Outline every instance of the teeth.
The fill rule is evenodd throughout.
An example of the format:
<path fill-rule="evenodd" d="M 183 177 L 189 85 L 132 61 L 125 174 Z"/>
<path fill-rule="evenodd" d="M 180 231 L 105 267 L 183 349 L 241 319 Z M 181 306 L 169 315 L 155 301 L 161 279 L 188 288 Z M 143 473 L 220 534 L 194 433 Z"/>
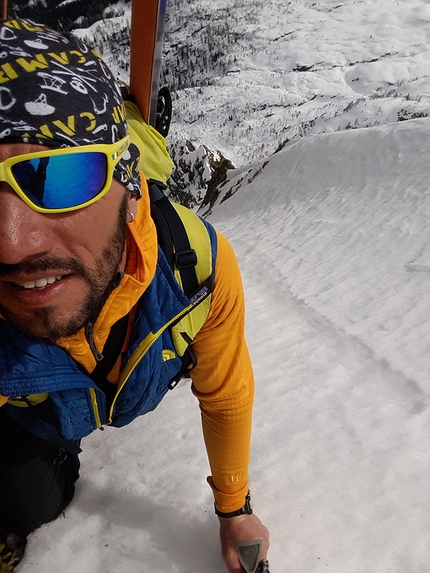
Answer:
<path fill-rule="evenodd" d="M 56 276 L 52 277 L 47 277 L 39 279 L 35 281 L 29 281 L 21 283 L 15 283 L 22 287 L 26 289 L 32 289 L 36 288 L 39 289 L 46 288 L 46 286 L 50 285 L 59 280 L 63 277 L 61 276 Z"/>

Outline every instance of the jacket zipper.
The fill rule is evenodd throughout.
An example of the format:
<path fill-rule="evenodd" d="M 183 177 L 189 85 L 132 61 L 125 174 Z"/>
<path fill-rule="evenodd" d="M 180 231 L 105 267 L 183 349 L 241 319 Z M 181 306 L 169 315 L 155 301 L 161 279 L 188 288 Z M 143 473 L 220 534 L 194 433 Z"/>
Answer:
<path fill-rule="evenodd" d="M 116 394 L 110 409 L 109 416 L 107 424 L 111 424 L 115 405 L 117 398 L 133 371 L 159 337 L 163 334 L 164 331 L 174 323 L 180 320 L 183 316 L 187 314 L 194 308 L 193 303 L 183 310 L 155 333 L 150 332 L 140 343 L 137 348 L 129 359 L 120 377 Z"/>
<path fill-rule="evenodd" d="M 186 315 L 190 312 L 211 294 L 211 290 L 204 285 L 191 299 L 191 303 L 164 325 L 155 333 L 150 332 L 140 343 L 129 359 L 120 377 L 116 394 L 111 406 L 109 413 L 107 424 L 111 424 L 114 410 L 117 398 L 133 371 L 159 337 L 162 335 L 165 330 L 177 323 Z"/>
<path fill-rule="evenodd" d="M 93 337 L 94 333 L 93 324 L 89 321 L 85 327 L 85 336 L 88 343 L 91 351 L 96 361 L 99 362 L 103 359 L 103 354 L 99 352 L 95 345 Z M 102 428 L 102 426 L 100 414 L 100 410 L 97 398 L 97 394 L 94 388 L 89 389 L 91 401 L 92 406 L 97 428 Z"/>
<path fill-rule="evenodd" d="M 93 324 L 89 321 L 85 327 L 85 336 L 90 348 L 93 355 L 96 361 L 99 362 L 103 359 L 103 353 L 99 352 L 95 345 L 93 337 L 94 333 Z"/>

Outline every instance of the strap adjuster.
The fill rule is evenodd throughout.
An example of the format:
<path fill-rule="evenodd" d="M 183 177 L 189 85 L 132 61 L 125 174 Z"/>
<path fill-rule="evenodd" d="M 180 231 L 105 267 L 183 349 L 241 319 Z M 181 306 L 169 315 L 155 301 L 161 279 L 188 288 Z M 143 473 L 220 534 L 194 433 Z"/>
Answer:
<path fill-rule="evenodd" d="M 175 260 L 175 266 L 180 270 L 188 269 L 197 266 L 197 257 L 196 253 L 194 249 L 188 249 L 178 252 L 176 252 L 174 256 Z"/>

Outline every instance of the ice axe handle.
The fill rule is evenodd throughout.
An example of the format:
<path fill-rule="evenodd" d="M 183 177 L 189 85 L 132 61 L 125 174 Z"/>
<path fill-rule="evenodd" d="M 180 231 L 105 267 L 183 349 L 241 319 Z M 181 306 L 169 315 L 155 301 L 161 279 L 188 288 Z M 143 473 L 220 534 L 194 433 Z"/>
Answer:
<path fill-rule="evenodd" d="M 269 566 L 269 561 L 266 559 L 263 559 L 259 564 L 256 573 L 270 573 Z"/>
<path fill-rule="evenodd" d="M 246 541 L 236 541 L 236 548 L 240 562 L 246 573 L 270 573 L 269 568 L 269 563 L 267 559 L 260 560 L 262 549 L 262 538 Z"/>

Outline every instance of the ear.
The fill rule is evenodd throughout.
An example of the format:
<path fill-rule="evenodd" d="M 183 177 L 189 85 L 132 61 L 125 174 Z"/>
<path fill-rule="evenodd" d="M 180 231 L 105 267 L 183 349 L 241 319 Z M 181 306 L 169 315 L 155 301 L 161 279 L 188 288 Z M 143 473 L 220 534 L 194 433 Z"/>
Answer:
<path fill-rule="evenodd" d="M 138 203 L 135 194 L 130 193 L 130 195 L 128 201 L 128 210 L 133 216 L 134 219 L 137 214 L 138 210 Z"/>

